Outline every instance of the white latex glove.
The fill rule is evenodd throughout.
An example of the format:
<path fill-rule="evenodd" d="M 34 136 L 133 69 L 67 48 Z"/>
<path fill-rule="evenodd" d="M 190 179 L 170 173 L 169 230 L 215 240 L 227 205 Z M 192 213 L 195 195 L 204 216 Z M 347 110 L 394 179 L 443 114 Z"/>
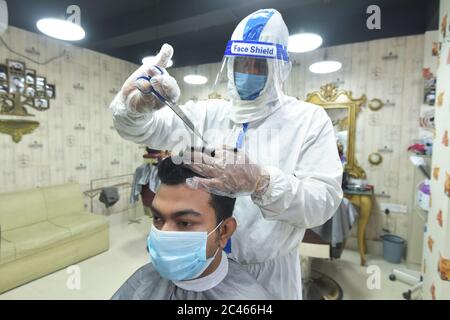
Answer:
<path fill-rule="evenodd" d="M 180 90 L 176 80 L 167 73 L 165 67 L 173 54 L 173 48 L 168 44 L 164 44 L 155 59 L 155 65 L 143 65 L 136 70 L 125 82 L 121 90 L 127 109 L 139 113 L 146 113 L 154 109 L 160 108 L 164 105 L 157 97 L 150 93 L 142 93 L 145 92 L 149 92 L 153 88 L 169 101 L 174 102 L 178 101 L 180 94 Z M 140 77 L 151 77 L 150 81 L 144 80 L 136 80 Z"/>
<path fill-rule="evenodd" d="M 247 155 L 243 152 L 230 147 L 225 146 L 220 149 L 216 149 L 214 157 L 200 151 L 188 151 L 183 153 L 183 162 L 186 167 L 205 178 L 195 177 L 186 179 L 186 184 L 190 187 L 196 189 L 202 189 L 208 192 L 221 196 L 225 196 L 234 198 L 240 196 L 252 195 L 257 198 L 266 192 L 270 181 L 270 176 L 263 168 L 256 164 L 251 163 Z"/>

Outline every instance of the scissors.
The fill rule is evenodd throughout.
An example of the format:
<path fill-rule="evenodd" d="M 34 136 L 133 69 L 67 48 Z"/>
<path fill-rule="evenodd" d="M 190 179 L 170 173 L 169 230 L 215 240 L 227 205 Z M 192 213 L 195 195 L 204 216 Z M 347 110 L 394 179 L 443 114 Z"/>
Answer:
<path fill-rule="evenodd" d="M 214 149 L 204 147 L 209 143 L 203 138 L 203 136 L 195 127 L 193 123 L 189 118 L 182 110 L 178 104 L 172 102 L 167 99 L 156 90 L 152 87 L 147 91 L 142 91 L 138 86 L 138 90 L 145 94 L 152 94 L 157 97 L 160 101 L 169 107 L 184 123 L 196 136 L 200 138 L 204 145 L 201 149 L 204 153 L 206 151 L 214 157 L 215 153 Z M 150 82 L 151 78 L 150 76 L 140 76 L 135 80 L 145 80 Z M 162 74 L 164 73 L 161 68 L 155 65 L 154 67 Z"/>

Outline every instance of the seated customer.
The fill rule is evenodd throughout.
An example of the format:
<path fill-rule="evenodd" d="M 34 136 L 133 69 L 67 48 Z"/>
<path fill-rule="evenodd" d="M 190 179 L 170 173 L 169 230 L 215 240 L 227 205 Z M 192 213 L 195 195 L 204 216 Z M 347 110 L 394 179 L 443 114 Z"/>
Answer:
<path fill-rule="evenodd" d="M 235 199 L 211 194 L 199 189 L 191 189 L 185 183 L 186 179 L 199 175 L 182 166 L 174 164 L 169 156 L 158 165 L 158 175 L 161 183 L 152 203 L 153 224 L 148 240 L 148 246 L 152 262 L 145 265 L 139 269 L 121 286 L 111 299 L 225 299 L 272 299 L 269 295 L 243 267 L 227 257 L 223 249 L 236 228 L 236 221 L 232 215 Z"/>

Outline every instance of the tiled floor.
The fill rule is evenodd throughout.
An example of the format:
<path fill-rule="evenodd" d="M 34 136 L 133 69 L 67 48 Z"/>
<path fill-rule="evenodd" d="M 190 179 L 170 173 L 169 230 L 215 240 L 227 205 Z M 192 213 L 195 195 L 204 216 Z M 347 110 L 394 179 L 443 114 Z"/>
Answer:
<path fill-rule="evenodd" d="M 148 254 L 145 249 L 147 236 L 150 226 L 150 221 L 147 217 L 143 216 L 140 224 L 128 224 L 128 212 L 110 215 L 110 250 L 94 257 L 78 263 L 81 277 L 81 289 L 68 289 L 67 282 L 71 275 L 64 269 L 11 290 L 1 295 L 0 300 L 13 299 L 109 299 L 124 281 L 138 268 L 148 261 Z M 344 299 L 402 299 L 401 293 L 409 287 L 399 282 L 391 282 L 388 278 L 393 266 L 378 257 L 368 256 L 368 265 L 378 265 L 381 272 L 381 284 L 380 289 L 372 290 L 367 289 L 366 282 L 369 275 L 366 268 L 359 266 L 359 257 L 356 251 L 345 250 L 340 260 L 333 261 L 316 260 L 312 263 L 314 268 L 330 276 L 340 284 L 344 291 Z"/>

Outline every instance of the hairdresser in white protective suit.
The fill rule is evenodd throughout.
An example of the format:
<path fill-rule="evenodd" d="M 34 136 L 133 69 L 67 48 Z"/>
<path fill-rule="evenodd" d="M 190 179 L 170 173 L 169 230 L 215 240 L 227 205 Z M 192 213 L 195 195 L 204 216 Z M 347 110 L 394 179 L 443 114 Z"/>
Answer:
<path fill-rule="evenodd" d="M 193 178 L 186 182 L 190 187 L 203 189 L 216 194 L 237 197 L 234 213 L 238 226 L 226 251 L 230 257 L 238 261 L 274 296 L 280 299 L 302 299 L 300 264 L 298 247 L 303 238 L 305 229 L 321 225 L 331 217 L 339 206 L 343 193 L 341 188 L 342 166 L 338 154 L 332 123 L 323 108 L 287 96 L 282 93 L 282 84 L 288 77 L 291 67 L 287 51 L 289 33 L 280 13 L 273 9 L 262 9 L 251 14 L 241 21 L 234 31 L 225 51 L 225 56 L 218 79 L 223 75 L 227 77 L 229 101 L 211 99 L 195 103 L 191 101 L 181 107 L 210 145 L 225 147 L 216 149 L 215 157 L 204 155 L 201 161 L 186 165 L 205 178 Z M 179 99 L 180 91 L 177 82 L 163 69 L 173 53 L 173 48 L 165 43 L 158 54 L 156 66 L 143 65 L 131 75 L 111 104 L 115 127 L 123 138 L 161 150 L 174 150 L 179 140 L 177 130 L 191 134 L 179 117 L 152 94 L 145 94 L 152 88 L 174 103 Z M 231 163 L 224 161 L 233 152 L 236 159 L 247 159 L 252 164 Z M 208 136 L 210 129 L 215 133 Z"/>

